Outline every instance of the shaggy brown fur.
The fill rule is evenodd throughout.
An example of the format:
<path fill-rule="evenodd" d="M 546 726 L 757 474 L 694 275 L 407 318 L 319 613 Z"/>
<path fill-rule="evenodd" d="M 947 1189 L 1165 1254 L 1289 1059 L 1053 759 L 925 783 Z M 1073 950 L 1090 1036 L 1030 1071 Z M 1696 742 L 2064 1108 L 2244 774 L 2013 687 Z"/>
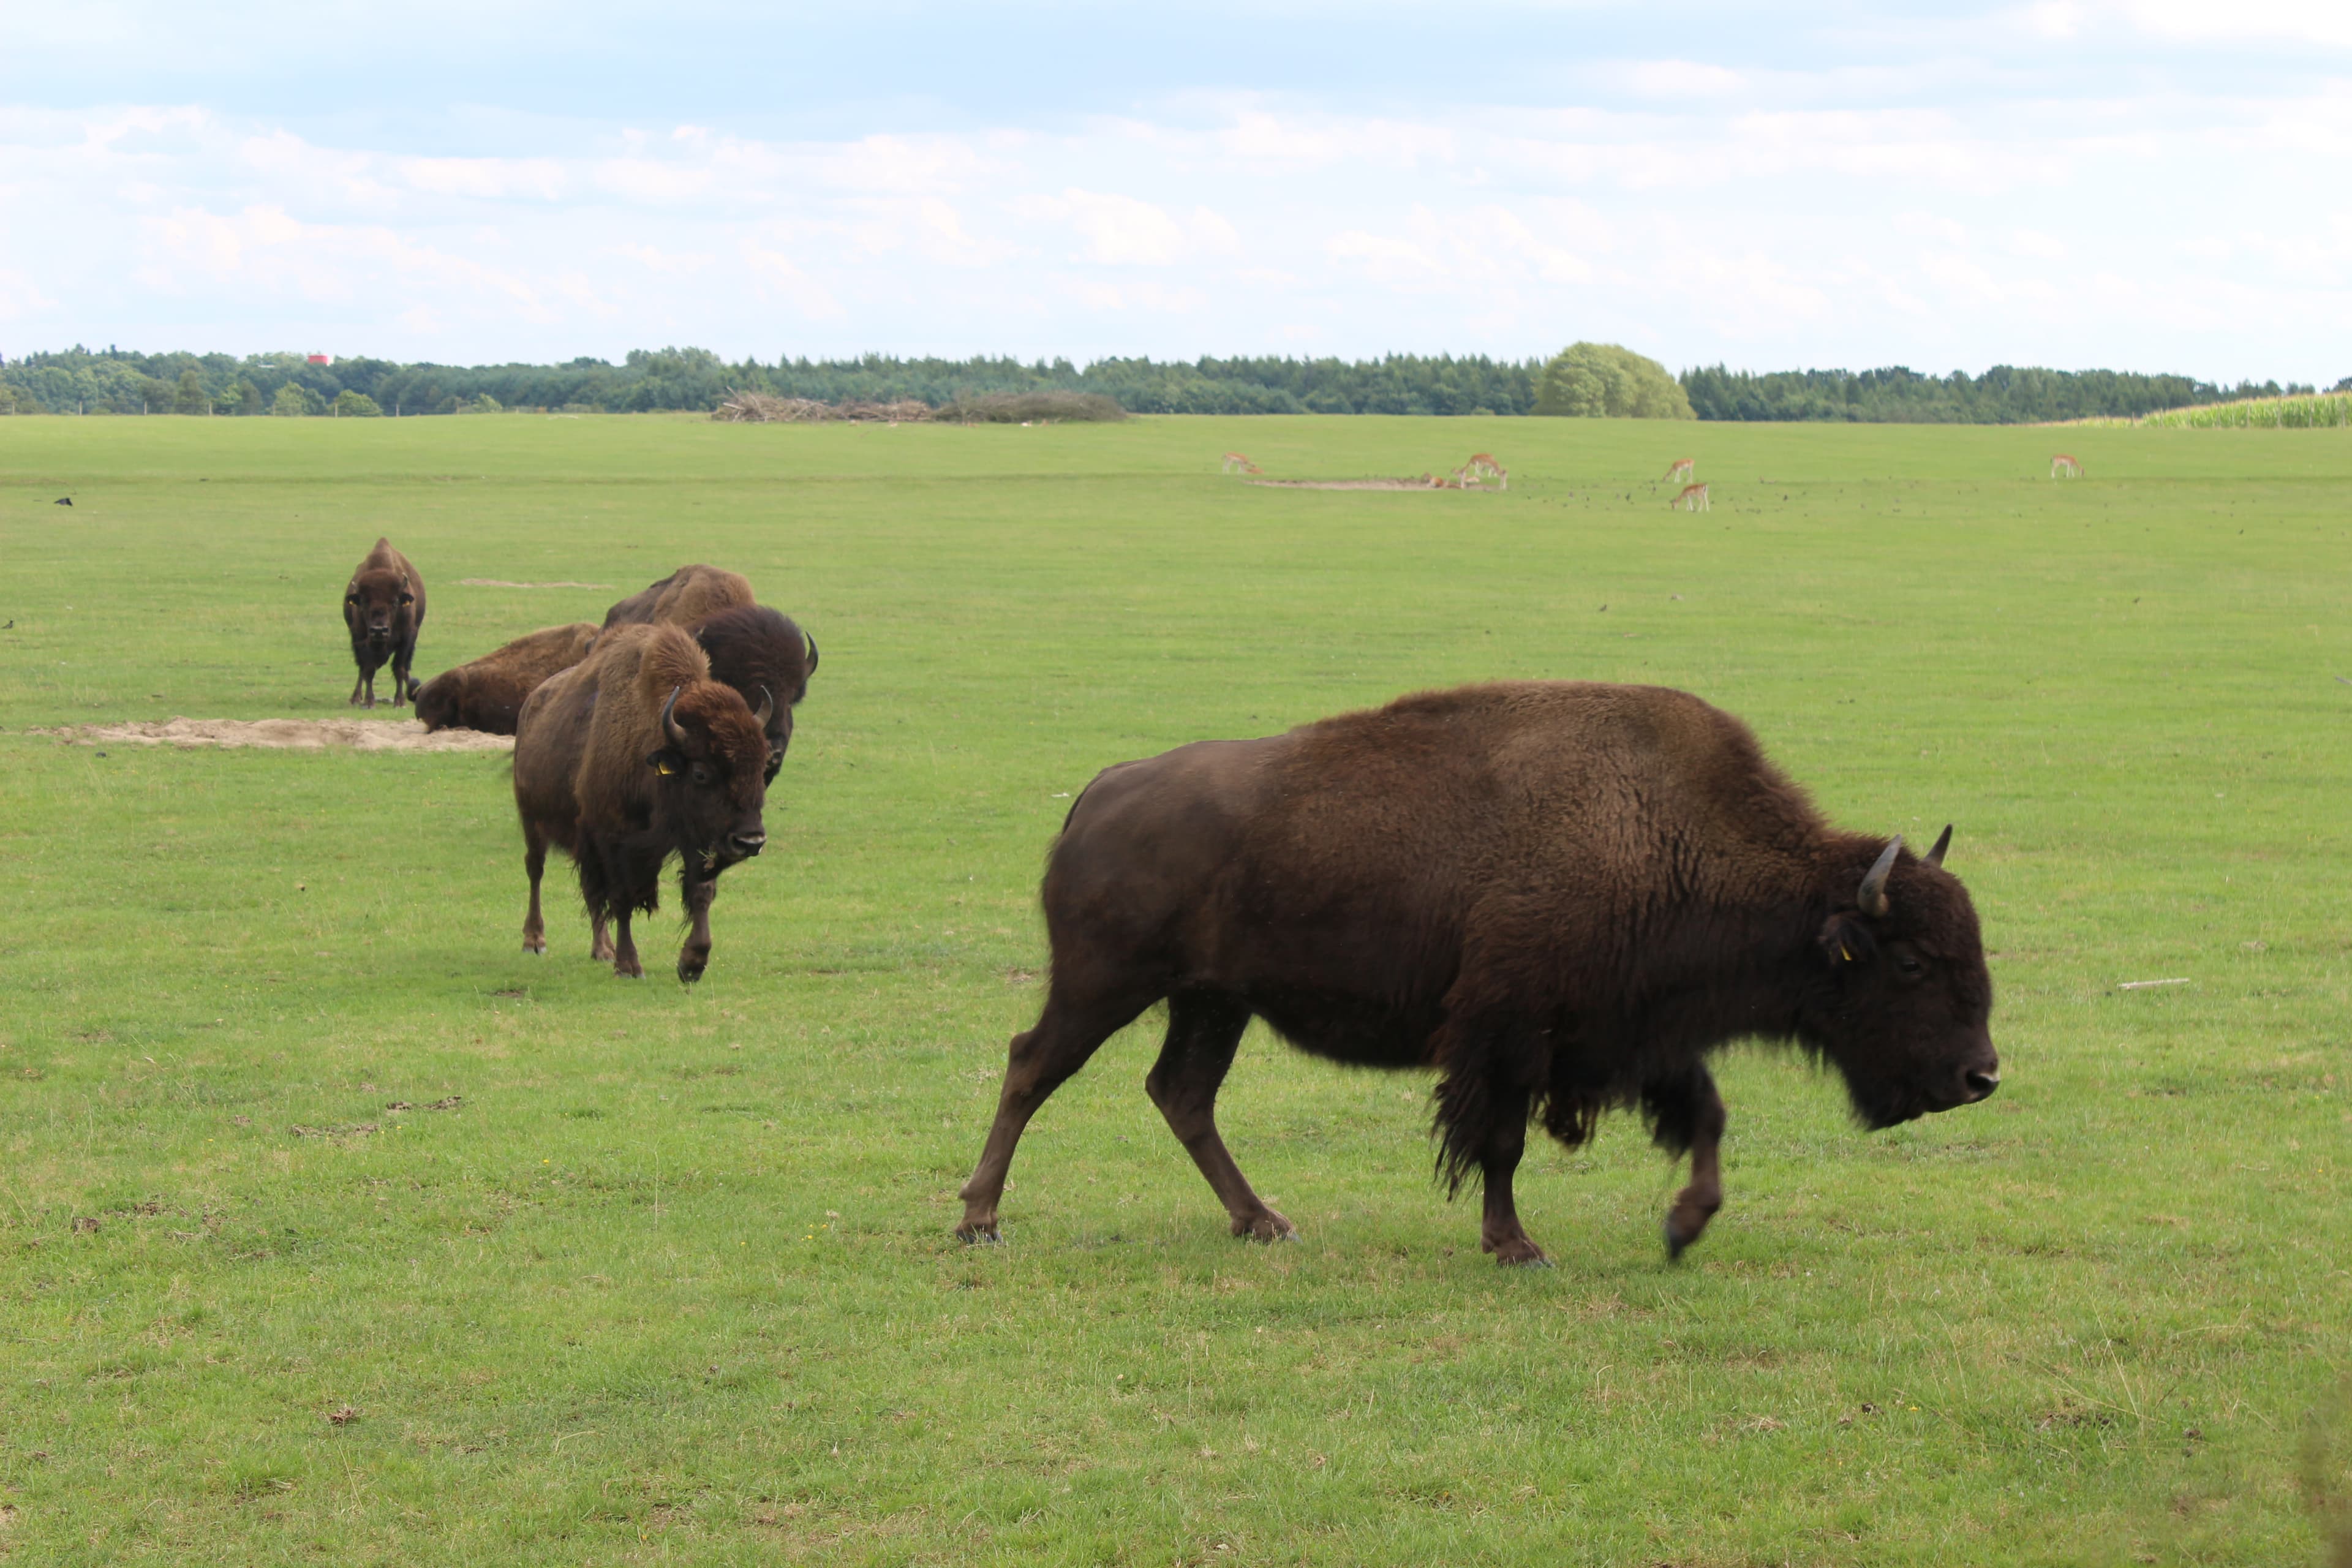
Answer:
<path fill-rule="evenodd" d="M 604 630 L 624 625 L 663 624 L 687 626 L 721 610 L 754 603 L 751 586 L 744 576 L 704 564 L 689 564 L 612 605 L 603 624 Z"/>
<path fill-rule="evenodd" d="M 415 647 L 426 609 L 426 592 L 421 578 L 408 560 L 382 536 L 349 581 L 341 609 L 359 675 L 348 704 L 374 708 L 373 679 L 377 670 L 389 661 L 394 672 L 393 707 L 399 708 L 418 688 L 411 674 Z"/>
<path fill-rule="evenodd" d="M 1982 1099 L 1999 1081 L 1988 1022 L 1992 994 L 1969 895 L 1940 866 L 1943 842 L 1924 860 L 1829 826 L 1735 718 L 1678 690 L 1534 681 L 1423 693 L 1263 740 L 1202 742 L 1105 771 L 1074 805 L 1043 883 L 1054 970 L 1042 1017 L 1013 1041 L 996 1121 L 965 1196 L 964 1237 L 992 1237 L 1005 1174 L 1023 1126 L 1108 1036 L 1164 998 L 1170 1027 L 1148 1089 L 1227 1207 L 1235 1233 L 1276 1239 L 1294 1233 L 1252 1190 L 1215 1132 L 1213 1099 L 1253 1014 L 1306 1050 L 1349 1064 L 1436 1069 L 1440 1167 L 1455 1186 L 1474 1169 L 1484 1177 L 1483 1246 L 1506 1263 L 1544 1260 L 1517 1218 L 1510 1187 L 1531 1111 L 1564 1143 L 1580 1143 L 1608 1109 L 1640 1105 L 1665 1149 L 1694 1152 L 1693 1178 L 1667 1216 L 1668 1246 L 1679 1254 L 1718 1207 L 1722 1105 L 1706 1065 L 1710 1051 L 1740 1037 L 1794 1041 L 1841 1069 L 1860 1118 L 1877 1127 Z"/>
<path fill-rule="evenodd" d="M 600 629 L 594 624 L 583 622 L 536 630 L 470 662 L 444 672 L 424 684 L 415 696 L 416 716 L 430 732 L 447 728 L 463 728 L 488 733 L 513 735 L 523 701 L 543 679 L 579 662 L 590 650 Z"/>
<path fill-rule="evenodd" d="M 545 951 L 539 887 L 548 846 L 561 846 L 575 862 L 594 934 L 592 956 L 612 958 L 617 973 L 634 977 L 643 973 L 631 934 L 632 916 L 657 908 L 661 865 L 673 853 L 681 858 L 681 887 L 692 929 L 677 964 L 682 981 L 698 979 L 709 957 L 709 909 L 720 871 L 762 849 L 767 714 L 755 712 L 734 689 L 711 679 L 707 656 L 681 627 L 628 626 L 603 634 L 585 660 L 542 681 L 523 705 L 517 734 L 512 784 L 524 834 L 530 895 L 523 938 L 526 952 Z M 617 924 L 617 944 L 607 945 L 606 918 Z"/>
<path fill-rule="evenodd" d="M 804 698 L 808 680 L 817 666 L 817 650 L 813 638 L 805 636 L 791 618 L 763 605 L 738 605 L 696 621 L 689 629 L 710 660 L 713 678 L 731 686 L 755 709 L 767 698 L 772 700 L 767 737 L 771 750 L 766 773 L 771 784 L 779 771 L 793 731 L 794 708 Z"/>

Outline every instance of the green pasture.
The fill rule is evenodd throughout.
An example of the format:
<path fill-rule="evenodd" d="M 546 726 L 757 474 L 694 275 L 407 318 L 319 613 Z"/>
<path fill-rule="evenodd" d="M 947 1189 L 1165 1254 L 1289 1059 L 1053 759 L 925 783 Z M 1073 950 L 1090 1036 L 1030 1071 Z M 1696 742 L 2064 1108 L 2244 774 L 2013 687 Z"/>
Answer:
<path fill-rule="evenodd" d="M 2346 876 L 2352 751 L 2352 431 L 1712 426 L 1570 420 L 1150 419 L 1114 427 L 735 427 L 678 417 L 409 420 L 0 418 L 0 1554 L 36 1563 L 2298 1563 L 2324 1557 L 2308 1491 L 2341 1448 L 2352 1336 L 2352 924 Z M 1930 837 L 1948 820 L 1990 947 L 2006 1083 L 1990 1103 L 1874 1136 L 1851 1127 L 1838 1086 L 1787 1057 L 1741 1049 L 1725 1063 L 1728 1206 L 1681 1268 L 1665 1265 L 1657 1226 L 1677 1176 L 1625 1120 L 1587 1151 L 1531 1152 L 1519 1201 L 1556 1269 L 1498 1271 L 1430 1177 L 1428 1081 L 1323 1067 L 1254 1033 L 1223 1101 L 1227 1141 L 1304 1243 L 1242 1244 L 1142 1093 L 1154 1021 L 1117 1038 L 1038 1118 L 1013 1169 L 1004 1247 L 970 1250 L 950 1237 L 1011 1034 L 1040 1000 L 1035 875 L 1069 797 L 1101 766 L 1201 737 L 1262 733 L 1414 689 L 1505 676 L 1664 682 L 1738 711 L 1842 824 Z M 591 964 L 568 871 L 551 868 L 550 955 L 519 951 L 525 885 L 502 757 L 67 745 L 31 730 L 132 720 L 344 716 L 343 579 L 384 532 L 430 584 L 420 675 L 605 605 L 688 560 L 734 567 L 817 635 L 824 656 L 769 811 L 770 850 L 724 880 L 709 977 L 679 987 L 671 914 L 639 928 L 652 980 Z M 1420 473 L 1488 449 L 1511 467 L 1507 495 L 1254 489 L 1217 470 L 1231 447 L 1282 478 Z M 1675 513 L 1655 477 L 1690 454 L 1714 510 Z M 2062 447 L 2088 477 L 2046 478 Z"/>

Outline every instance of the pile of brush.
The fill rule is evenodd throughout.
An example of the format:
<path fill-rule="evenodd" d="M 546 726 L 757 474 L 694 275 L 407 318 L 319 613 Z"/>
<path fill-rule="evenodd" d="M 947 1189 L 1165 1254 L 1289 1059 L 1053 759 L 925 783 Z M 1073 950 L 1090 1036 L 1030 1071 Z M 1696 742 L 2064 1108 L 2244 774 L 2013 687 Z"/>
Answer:
<path fill-rule="evenodd" d="M 853 400 L 831 404 L 814 399 L 779 396 L 757 392 L 739 392 L 731 395 L 711 413 L 715 421 L 737 423 L 875 422 L 897 423 L 929 420 L 935 416 L 929 405 L 910 399 L 884 403 Z"/>

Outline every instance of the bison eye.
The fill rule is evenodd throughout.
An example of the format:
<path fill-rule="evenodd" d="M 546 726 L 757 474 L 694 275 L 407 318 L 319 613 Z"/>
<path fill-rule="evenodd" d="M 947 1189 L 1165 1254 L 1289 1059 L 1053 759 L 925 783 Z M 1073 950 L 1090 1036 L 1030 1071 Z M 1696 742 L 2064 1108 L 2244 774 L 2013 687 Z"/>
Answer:
<path fill-rule="evenodd" d="M 710 769 L 703 763 L 698 763 L 691 767 L 691 777 L 694 784 L 699 786 L 709 786 L 712 782 L 712 773 Z"/>
<path fill-rule="evenodd" d="M 1925 973 L 1925 968 L 1917 957 L 1909 952 L 1898 950 L 1895 954 L 1895 964 L 1900 973 L 1906 978 L 1916 978 Z"/>

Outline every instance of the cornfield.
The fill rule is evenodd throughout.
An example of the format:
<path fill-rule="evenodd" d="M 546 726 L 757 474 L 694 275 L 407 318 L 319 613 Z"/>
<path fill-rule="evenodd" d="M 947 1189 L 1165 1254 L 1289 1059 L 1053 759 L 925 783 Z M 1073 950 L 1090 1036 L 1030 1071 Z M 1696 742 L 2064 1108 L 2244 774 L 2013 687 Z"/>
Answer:
<path fill-rule="evenodd" d="M 2160 411 L 2134 419 L 2105 419 L 2079 421 L 2087 424 L 2179 428 L 2311 428 L 2352 426 L 2352 394 L 2332 393 L 2243 400 Z"/>

